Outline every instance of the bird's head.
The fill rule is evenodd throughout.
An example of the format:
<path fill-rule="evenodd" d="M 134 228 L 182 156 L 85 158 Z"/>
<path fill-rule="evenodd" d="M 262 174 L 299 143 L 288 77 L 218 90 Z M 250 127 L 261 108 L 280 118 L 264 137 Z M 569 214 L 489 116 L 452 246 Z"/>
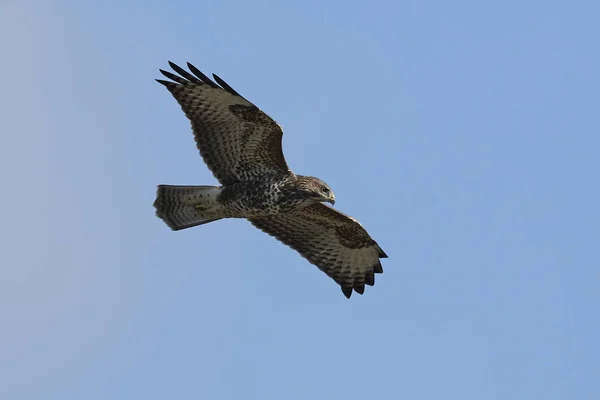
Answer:
<path fill-rule="evenodd" d="M 299 185 L 303 191 L 307 194 L 309 198 L 315 201 L 322 202 L 328 202 L 334 206 L 335 200 L 335 196 L 332 190 L 326 183 L 319 179 L 314 177 L 299 177 Z"/>

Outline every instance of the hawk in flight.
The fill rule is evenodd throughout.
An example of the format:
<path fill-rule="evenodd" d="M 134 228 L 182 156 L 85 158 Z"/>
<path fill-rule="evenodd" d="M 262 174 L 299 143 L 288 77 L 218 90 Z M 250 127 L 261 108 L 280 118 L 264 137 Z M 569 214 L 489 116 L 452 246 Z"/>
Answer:
<path fill-rule="evenodd" d="M 275 121 L 246 99 L 215 74 L 213 81 L 188 62 L 189 72 L 169 61 L 170 66 L 177 74 L 159 70 L 168 80 L 158 80 L 175 98 L 190 121 L 199 153 L 222 186 L 185 186 L 159 185 L 155 202 L 156 213 L 172 230 L 180 230 L 226 218 L 246 218 L 255 226 L 292 248 L 338 283 L 344 295 L 349 299 L 353 290 L 363 295 L 365 285 L 374 285 L 374 274 L 384 272 L 379 259 L 388 257 L 357 220 L 324 204 L 334 204 L 335 196 L 330 187 L 318 178 L 293 174 L 287 165 L 282 150 L 282 129 Z"/>

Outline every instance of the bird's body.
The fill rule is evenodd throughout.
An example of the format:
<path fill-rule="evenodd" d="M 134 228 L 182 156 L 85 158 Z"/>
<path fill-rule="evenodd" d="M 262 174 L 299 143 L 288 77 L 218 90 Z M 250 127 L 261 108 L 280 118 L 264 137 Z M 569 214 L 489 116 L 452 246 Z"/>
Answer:
<path fill-rule="evenodd" d="M 336 281 L 349 298 L 353 290 L 363 294 L 365 284 L 374 285 L 374 274 L 383 272 L 379 259 L 387 256 L 356 220 L 321 203 L 326 202 L 334 204 L 335 196 L 327 184 L 317 178 L 294 174 L 288 167 L 281 148 L 282 131 L 277 123 L 241 96 L 221 79 L 214 75 L 218 85 L 188 63 L 193 75 L 174 64 L 169 64 L 180 76 L 160 70 L 171 81 L 159 80 L 174 96 L 191 122 L 198 148 L 208 166 L 222 186 L 185 186 L 159 185 L 155 203 L 156 215 L 176 231 L 226 218 L 246 218 L 255 226 L 293 248 Z"/>
<path fill-rule="evenodd" d="M 280 179 L 275 179 L 263 181 L 257 180 L 236 183 L 229 186 L 224 187 L 219 197 L 219 202 L 231 213 L 231 217 L 240 218 L 253 218 L 280 214 L 294 211 L 314 203 L 314 200 L 309 196 L 313 193 L 301 190 L 298 182 L 306 178 L 291 174 Z"/>
<path fill-rule="evenodd" d="M 202 222 L 206 219 L 237 218 L 254 218 L 263 217 L 296 211 L 315 202 L 311 196 L 312 192 L 304 190 L 299 182 L 317 179 L 311 177 L 297 176 L 291 173 L 277 179 L 244 181 L 221 187 L 205 186 L 182 186 L 160 185 L 155 206 L 161 211 L 173 205 L 178 206 L 185 204 L 193 213 L 193 217 L 186 221 L 168 223 L 173 229 L 178 230 L 179 225 L 187 225 L 192 221 Z M 165 219 L 170 213 L 162 213 L 158 216 Z"/>

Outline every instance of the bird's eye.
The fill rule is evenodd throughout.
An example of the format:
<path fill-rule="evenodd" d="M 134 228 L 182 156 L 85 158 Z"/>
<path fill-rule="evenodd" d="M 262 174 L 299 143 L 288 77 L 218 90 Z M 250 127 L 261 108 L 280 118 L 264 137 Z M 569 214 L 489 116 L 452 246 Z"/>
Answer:
<path fill-rule="evenodd" d="M 324 186 L 323 187 L 322 185 L 321 190 L 323 193 L 328 193 L 330 192 L 329 188 L 328 188 Z"/>

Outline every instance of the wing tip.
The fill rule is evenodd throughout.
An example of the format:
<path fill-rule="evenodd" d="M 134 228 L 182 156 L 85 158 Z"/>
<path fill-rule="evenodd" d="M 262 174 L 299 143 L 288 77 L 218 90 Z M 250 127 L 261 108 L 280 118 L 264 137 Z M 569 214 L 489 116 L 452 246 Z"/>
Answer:
<path fill-rule="evenodd" d="M 383 273 L 383 269 L 382 265 L 380 261 L 378 261 L 373 267 L 373 269 L 374 273 L 381 274 Z"/>
<path fill-rule="evenodd" d="M 187 62 L 188 69 L 198 78 L 204 83 L 214 88 L 219 88 L 219 86 L 206 75 L 199 70 L 199 69 L 189 62 Z"/>
<path fill-rule="evenodd" d="M 173 62 L 169 60 L 167 61 L 170 67 L 174 70 L 175 70 L 180 67 L 179 66 Z"/>
<path fill-rule="evenodd" d="M 350 298 L 352 294 L 353 288 L 348 286 L 341 286 L 341 289 L 343 293 L 347 299 L 351 299 Z"/>
<path fill-rule="evenodd" d="M 388 256 L 382 249 L 378 244 L 377 246 L 377 250 L 379 258 L 388 258 Z"/>
<path fill-rule="evenodd" d="M 186 85 L 190 83 L 190 82 L 188 79 L 187 80 L 183 74 L 181 74 L 182 76 L 177 75 L 165 70 L 161 69 L 159 69 L 159 71 L 162 75 L 171 80 L 175 83 L 182 85 Z"/>
<path fill-rule="evenodd" d="M 206 84 L 210 86 L 215 88 L 219 88 L 219 86 L 194 66 L 191 63 L 187 62 L 187 65 L 191 73 L 187 71 L 172 61 L 168 61 L 168 66 L 179 75 L 174 74 L 171 72 L 162 69 L 158 69 L 160 73 L 178 84 L 182 85 L 186 85 L 192 83 L 197 85 L 201 85 Z"/>
<path fill-rule="evenodd" d="M 354 291 L 361 295 L 365 294 L 364 293 L 365 287 L 364 283 L 360 283 L 362 284 L 355 284 L 354 288 L 353 286 Z"/>
<path fill-rule="evenodd" d="M 176 84 L 173 82 L 161 79 L 155 79 L 155 81 L 168 88 L 171 87 L 172 87 Z"/>
<path fill-rule="evenodd" d="M 374 286 L 375 282 L 374 271 L 374 269 L 365 274 L 365 284 L 370 286 Z"/>
<path fill-rule="evenodd" d="M 227 91 L 232 94 L 240 97 L 243 98 L 243 96 L 242 96 L 228 84 L 221 78 L 217 75 L 213 73 L 212 75 L 217 84 Z"/>

